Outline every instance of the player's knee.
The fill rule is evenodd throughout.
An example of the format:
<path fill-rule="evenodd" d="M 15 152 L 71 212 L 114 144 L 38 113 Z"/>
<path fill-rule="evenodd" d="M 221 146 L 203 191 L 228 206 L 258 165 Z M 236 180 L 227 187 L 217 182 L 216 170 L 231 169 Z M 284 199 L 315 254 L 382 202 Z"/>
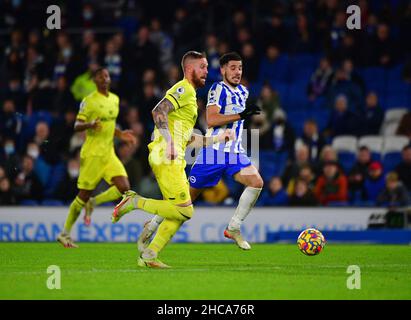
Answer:
<path fill-rule="evenodd" d="M 256 176 L 251 182 L 249 186 L 255 188 L 257 188 L 262 189 L 264 184 L 263 179 L 262 180 L 261 176 Z"/>
<path fill-rule="evenodd" d="M 122 194 L 127 191 L 130 190 L 130 185 L 129 183 L 125 181 L 126 182 L 121 183 L 116 186 L 120 193 L 122 193 Z"/>
<path fill-rule="evenodd" d="M 183 221 L 185 221 L 190 220 L 194 213 L 194 209 L 193 205 L 189 205 L 189 206 L 182 207 L 178 207 L 178 210 L 180 214 L 182 217 Z"/>

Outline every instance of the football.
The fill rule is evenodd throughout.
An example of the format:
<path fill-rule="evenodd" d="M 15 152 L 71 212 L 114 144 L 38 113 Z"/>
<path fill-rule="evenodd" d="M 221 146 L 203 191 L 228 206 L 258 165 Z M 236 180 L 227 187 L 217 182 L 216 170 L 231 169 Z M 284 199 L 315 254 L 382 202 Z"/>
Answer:
<path fill-rule="evenodd" d="M 317 255 L 322 251 L 325 245 L 325 239 L 322 233 L 318 230 L 313 228 L 303 230 L 298 237 L 297 242 L 298 247 L 300 251 L 306 255 L 310 256 Z"/>

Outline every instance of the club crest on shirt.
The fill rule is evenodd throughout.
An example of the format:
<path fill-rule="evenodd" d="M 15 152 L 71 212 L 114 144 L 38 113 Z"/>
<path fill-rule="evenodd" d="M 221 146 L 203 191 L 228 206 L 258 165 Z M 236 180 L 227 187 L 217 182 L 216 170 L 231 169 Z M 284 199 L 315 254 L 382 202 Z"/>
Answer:
<path fill-rule="evenodd" d="M 178 87 L 174 93 L 173 94 L 178 100 L 180 97 L 185 91 L 184 87 Z"/>

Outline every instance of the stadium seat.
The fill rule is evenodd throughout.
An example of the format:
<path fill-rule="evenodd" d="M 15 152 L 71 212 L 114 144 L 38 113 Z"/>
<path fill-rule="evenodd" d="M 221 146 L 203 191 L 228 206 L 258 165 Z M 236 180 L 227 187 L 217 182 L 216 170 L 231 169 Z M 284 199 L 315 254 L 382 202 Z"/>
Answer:
<path fill-rule="evenodd" d="M 345 135 L 343 136 L 338 136 L 334 138 L 332 142 L 332 146 L 336 151 L 337 152 L 350 152 L 356 154 L 357 150 L 357 139 L 355 136 Z"/>
<path fill-rule="evenodd" d="M 21 200 L 19 204 L 23 206 L 38 206 L 39 204 L 39 202 L 35 200 L 31 199 L 27 199 L 25 200 Z"/>
<path fill-rule="evenodd" d="M 46 199 L 41 202 L 41 205 L 46 206 L 62 206 L 65 204 L 61 201 L 56 199 Z"/>
<path fill-rule="evenodd" d="M 383 137 L 380 136 L 368 135 L 360 138 L 358 142 L 358 147 L 360 147 L 364 146 L 368 147 L 371 152 L 371 156 L 373 161 L 380 161 L 382 160 L 383 148 L 383 141 L 384 143 Z"/>
<path fill-rule="evenodd" d="M 360 138 L 358 142 L 358 146 L 360 147 L 365 146 L 369 148 L 371 152 L 381 154 L 383 150 L 384 139 L 380 136 L 368 135 Z"/>
<path fill-rule="evenodd" d="M 383 151 L 384 154 L 391 152 L 401 152 L 404 147 L 410 143 L 410 139 L 408 137 L 404 136 L 400 136 L 396 135 L 398 136 L 385 136 L 384 138 Z"/>
<path fill-rule="evenodd" d="M 385 114 L 383 123 L 399 122 L 403 116 L 405 114 L 408 112 L 407 108 L 393 108 L 391 109 L 386 111 Z"/>
<path fill-rule="evenodd" d="M 340 152 L 337 152 L 338 156 L 338 161 L 340 164 L 345 174 L 348 174 L 353 166 L 354 166 L 356 159 L 356 154 L 352 152 L 344 151 Z"/>
<path fill-rule="evenodd" d="M 396 166 L 400 163 L 402 158 L 400 152 L 387 152 L 389 153 L 385 153 L 383 157 L 383 166 L 386 173 L 387 173 L 394 170 Z"/>

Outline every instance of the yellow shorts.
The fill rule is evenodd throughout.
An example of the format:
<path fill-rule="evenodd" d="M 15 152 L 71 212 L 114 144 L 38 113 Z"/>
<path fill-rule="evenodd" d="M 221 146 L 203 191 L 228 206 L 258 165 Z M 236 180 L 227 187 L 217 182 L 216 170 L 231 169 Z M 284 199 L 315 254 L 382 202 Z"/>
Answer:
<path fill-rule="evenodd" d="M 117 176 L 121 176 L 128 177 L 125 169 L 123 165 L 116 155 L 114 154 L 107 158 L 105 157 L 91 157 L 81 158 L 80 163 L 80 171 L 78 179 L 77 184 L 78 189 L 89 190 L 94 190 L 97 186 L 99 182 L 103 179 L 109 184 L 112 185 L 112 178 Z"/>
<path fill-rule="evenodd" d="M 159 161 L 159 159 L 163 157 L 163 152 L 153 151 L 149 155 L 149 163 L 153 171 L 164 199 L 168 200 L 176 205 L 184 203 L 190 200 L 189 183 L 185 171 L 185 161 L 175 162 L 177 161 Z"/>

